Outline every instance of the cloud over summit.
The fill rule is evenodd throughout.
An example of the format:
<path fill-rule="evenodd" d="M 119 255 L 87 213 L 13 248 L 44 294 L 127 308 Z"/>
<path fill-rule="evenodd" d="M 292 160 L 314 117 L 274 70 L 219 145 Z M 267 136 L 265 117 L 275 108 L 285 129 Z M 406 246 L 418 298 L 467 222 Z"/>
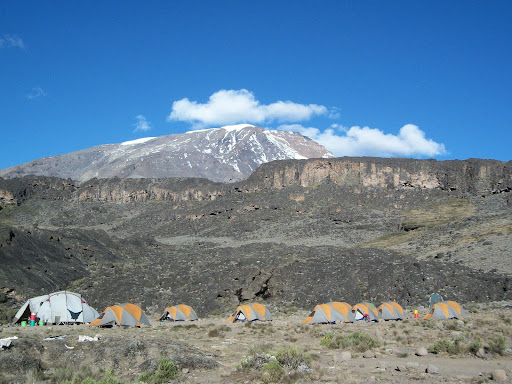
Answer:
<path fill-rule="evenodd" d="M 289 101 L 279 101 L 265 105 L 256 100 L 252 92 L 245 89 L 239 90 L 221 90 L 212 94 L 209 98 L 208 102 L 203 104 L 185 98 L 174 102 L 172 107 L 172 111 L 168 118 L 170 120 L 184 121 L 189 122 L 197 129 L 207 126 L 211 126 L 241 123 L 249 123 L 260 124 L 273 121 L 284 122 L 293 122 L 309 120 L 313 115 L 321 115 L 327 113 L 327 108 L 321 105 L 311 104 L 307 105 L 299 104 Z"/>
<path fill-rule="evenodd" d="M 298 132 L 316 141 L 337 156 L 421 157 L 432 157 L 445 154 L 446 150 L 444 145 L 426 137 L 426 133 L 414 124 L 407 124 L 402 127 L 397 134 L 386 133 L 377 128 L 355 126 L 348 128 L 332 121 L 340 118 L 339 109 L 316 104 L 300 104 L 290 101 L 278 101 L 268 104 L 262 104 L 255 97 L 253 93 L 245 89 L 238 90 L 220 90 L 212 94 L 206 103 L 201 103 L 184 98 L 173 103 L 171 112 L 168 117 L 168 121 L 182 121 L 190 123 L 194 129 L 244 123 L 261 125 L 272 130 L 272 124 L 278 124 L 277 129 Z M 304 126 L 300 123 L 311 119 L 314 117 L 331 121 L 326 129 Z"/>
<path fill-rule="evenodd" d="M 291 125 L 283 125 L 277 128 L 282 130 L 295 131 L 300 133 L 323 145 L 334 154 L 337 156 L 351 156 L 406 157 L 422 157 L 426 156 L 430 157 L 445 154 L 446 152 L 445 146 L 425 137 L 425 133 L 418 126 L 411 124 L 407 124 L 402 127 L 397 135 L 387 134 L 378 129 L 367 127 L 362 127 L 355 126 L 348 129 L 341 127 L 330 128 L 320 132 L 319 128 L 306 127 L 296 124 Z"/>

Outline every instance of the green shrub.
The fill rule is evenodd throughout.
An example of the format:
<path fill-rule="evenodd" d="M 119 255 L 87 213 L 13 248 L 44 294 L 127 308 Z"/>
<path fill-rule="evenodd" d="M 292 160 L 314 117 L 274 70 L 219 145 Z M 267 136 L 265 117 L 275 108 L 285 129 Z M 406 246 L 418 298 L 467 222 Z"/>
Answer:
<path fill-rule="evenodd" d="M 224 332 L 229 332 L 232 330 L 229 326 L 225 325 L 221 326 L 219 326 L 209 331 L 208 334 L 209 337 L 220 337 L 224 336 Z"/>
<path fill-rule="evenodd" d="M 427 349 L 430 353 L 437 354 L 444 352 L 451 354 L 456 354 L 461 352 L 462 347 L 461 343 L 463 338 L 458 338 L 453 342 L 447 339 L 441 339 L 437 341 Z"/>
<path fill-rule="evenodd" d="M 347 349 L 352 348 L 358 352 L 364 352 L 379 346 L 379 343 L 376 339 L 369 335 L 360 331 L 356 331 L 346 336 L 342 336 L 333 334 L 328 334 L 324 336 L 321 340 L 321 345 L 327 346 L 328 348 L 339 349 Z"/>
<path fill-rule="evenodd" d="M 275 356 L 268 353 L 254 353 L 245 357 L 240 363 L 237 367 L 237 370 L 242 370 L 255 369 L 260 370 L 263 366 L 263 365 L 271 361 L 276 360 Z"/>
<path fill-rule="evenodd" d="M 289 348 L 287 349 L 280 349 L 276 354 L 276 358 L 279 363 L 283 366 L 288 367 L 292 369 L 297 369 L 299 366 L 304 364 L 307 365 L 311 362 L 312 358 L 309 354 L 301 352 L 294 348 Z"/>
<path fill-rule="evenodd" d="M 333 333 L 328 333 L 324 335 L 320 341 L 320 343 L 322 346 L 331 347 L 331 344 L 336 335 Z M 334 348 L 333 346 L 332 348 Z"/>
<path fill-rule="evenodd" d="M 497 336 L 489 341 L 489 351 L 497 354 L 502 355 L 505 353 L 506 346 L 505 342 L 505 338 L 502 336 Z"/>
<path fill-rule="evenodd" d="M 217 328 L 213 329 L 208 332 L 208 337 L 220 337 L 222 335 L 221 331 Z"/>
<path fill-rule="evenodd" d="M 283 374 L 283 368 L 278 360 L 273 360 L 266 363 L 262 366 L 262 382 L 265 383 L 279 382 Z"/>
<path fill-rule="evenodd" d="M 151 383 L 157 384 L 166 383 L 173 380 L 177 378 L 179 374 L 176 365 L 169 359 L 165 356 L 162 356 L 158 362 L 158 366 L 154 373 L 148 372 L 143 373 L 139 376 L 138 381 L 142 382 Z"/>
<path fill-rule="evenodd" d="M 471 354 L 476 355 L 477 352 L 482 348 L 483 344 L 481 340 L 479 339 L 475 340 L 473 340 L 470 344 L 468 348 L 468 350 Z"/>
<path fill-rule="evenodd" d="M 112 371 L 108 371 L 104 374 L 100 373 L 94 374 L 89 367 L 82 367 L 80 371 L 75 374 L 72 379 L 64 380 L 62 381 L 55 377 L 54 376 L 53 381 L 63 384 L 127 384 L 123 381 L 115 378 Z"/>

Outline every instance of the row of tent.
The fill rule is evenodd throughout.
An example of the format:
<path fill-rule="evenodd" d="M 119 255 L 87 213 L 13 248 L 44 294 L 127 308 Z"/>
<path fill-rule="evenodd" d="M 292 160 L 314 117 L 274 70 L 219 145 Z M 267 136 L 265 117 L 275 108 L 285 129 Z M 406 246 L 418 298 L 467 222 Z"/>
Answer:
<path fill-rule="evenodd" d="M 89 323 L 94 326 L 102 326 L 115 325 L 132 326 L 151 325 L 148 317 L 140 307 L 134 304 L 128 303 L 110 306 L 105 309 L 101 315 L 91 306 L 87 302 L 80 294 L 68 291 L 61 291 L 28 299 L 14 316 L 13 323 L 18 323 L 34 314 L 35 321 L 39 322 L 55 324 Z M 175 321 L 192 320 L 198 320 L 197 314 L 191 307 L 183 304 L 165 308 L 163 315 L 156 320 L 162 320 L 166 319 Z"/>
<path fill-rule="evenodd" d="M 15 315 L 14 324 L 28 318 L 31 314 L 35 314 L 37 321 L 56 324 L 83 323 L 88 323 L 92 326 L 134 326 L 151 325 L 148 317 L 140 307 L 131 303 L 109 306 L 100 314 L 86 302 L 80 294 L 67 291 L 60 291 L 47 295 L 39 296 L 28 300 Z M 316 305 L 313 311 L 303 322 L 309 324 L 328 324 L 353 322 L 359 320 L 365 320 L 374 322 L 380 320 L 400 320 L 405 318 L 403 308 L 397 303 L 392 301 L 384 303 L 377 307 L 372 303 L 366 302 L 359 303 L 353 306 L 345 302 L 332 302 Z M 229 322 L 250 321 L 271 321 L 273 317 L 269 310 L 262 304 L 257 303 L 239 305 L 233 314 L 225 320 Z M 439 301 L 431 302 L 431 307 L 424 319 L 440 319 L 463 318 L 467 315 L 459 304 L 453 301 Z M 167 307 L 157 321 L 169 320 L 174 321 L 193 321 L 199 319 L 192 307 L 184 304 Z"/>
<path fill-rule="evenodd" d="M 382 304 L 378 307 L 369 302 L 365 302 L 359 303 L 353 306 L 344 302 L 332 302 L 317 305 L 312 312 L 304 321 L 304 323 L 313 324 L 324 323 L 322 324 L 348 323 L 360 320 L 364 320 L 374 322 L 381 320 L 403 320 L 405 317 L 403 308 L 396 302 L 391 301 Z M 422 319 L 459 319 L 464 318 L 466 314 L 462 307 L 456 302 L 452 301 L 440 301 L 433 304 L 429 311 Z"/>

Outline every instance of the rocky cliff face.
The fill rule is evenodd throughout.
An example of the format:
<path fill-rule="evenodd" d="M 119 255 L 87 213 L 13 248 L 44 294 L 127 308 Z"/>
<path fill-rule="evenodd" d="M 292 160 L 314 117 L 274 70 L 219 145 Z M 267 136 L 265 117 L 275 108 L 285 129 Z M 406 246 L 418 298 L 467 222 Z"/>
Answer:
<path fill-rule="evenodd" d="M 284 188 L 289 186 L 310 187 L 324 183 L 353 188 L 357 191 L 376 189 L 403 190 L 442 190 L 474 195 L 487 195 L 512 191 L 512 163 L 492 160 L 438 161 L 430 160 L 365 158 L 338 158 L 334 159 L 319 159 L 278 161 L 265 164 L 258 168 L 248 180 L 232 184 L 214 183 L 204 179 L 182 178 L 154 179 L 93 179 L 82 183 L 54 178 L 30 178 L 28 182 L 17 179 L 0 179 L 0 204 L 22 202 L 33 194 L 42 195 L 49 199 L 74 199 L 78 201 L 99 201 L 123 203 L 153 201 L 163 201 L 214 200 L 220 196 L 247 191 L 251 192 Z"/>
<path fill-rule="evenodd" d="M 292 185 L 299 185 L 303 187 L 309 187 L 320 183 L 329 182 L 337 185 L 364 188 L 413 189 L 434 189 L 458 191 L 470 193 L 498 193 L 512 190 L 512 162 L 505 163 L 501 161 L 472 159 L 463 161 L 446 161 L 403 159 L 359 158 L 337 158 L 335 159 L 320 159 L 301 161 L 290 161 L 276 162 L 262 166 L 251 176 L 249 182 L 257 188 L 280 188 Z"/>

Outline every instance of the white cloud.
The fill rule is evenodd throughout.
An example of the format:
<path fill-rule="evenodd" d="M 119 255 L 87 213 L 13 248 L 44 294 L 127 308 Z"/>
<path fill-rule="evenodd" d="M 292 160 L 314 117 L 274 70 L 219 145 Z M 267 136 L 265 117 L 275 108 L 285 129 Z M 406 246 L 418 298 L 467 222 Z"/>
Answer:
<path fill-rule="evenodd" d="M 0 38 L 0 48 L 9 48 L 13 47 L 24 48 L 24 44 L 23 40 L 19 37 L 15 35 L 6 34 L 1 37 Z"/>
<path fill-rule="evenodd" d="M 334 124 L 328 129 L 321 131 L 317 128 L 309 127 L 304 127 L 298 124 L 291 125 L 281 125 L 278 129 L 298 132 L 325 146 L 330 151 L 337 156 L 376 156 L 380 157 L 409 156 L 434 156 L 446 153 L 445 146 L 425 137 L 425 133 L 415 125 L 411 124 L 404 125 L 400 130 L 399 135 L 386 134 L 380 130 L 367 127 L 362 127 L 355 126 L 348 129 L 338 125 Z"/>
<path fill-rule="evenodd" d="M 214 93 L 210 96 L 208 102 L 203 104 L 185 98 L 174 102 L 168 120 L 173 120 L 190 122 L 196 130 L 206 126 L 227 125 L 241 123 L 250 123 L 254 124 L 273 121 L 284 122 L 293 122 L 309 120 L 312 116 L 326 114 L 328 111 L 326 107 L 321 105 L 311 104 L 307 105 L 299 104 L 289 101 L 279 101 L 267 105 L 263 105 L 254 97 L 253 93 L 245 89 L 239 90 L 221 90 Z"/>
<path fill-rule="evenodd" d="M 34 87 L 26 96 L 27 99 L 31 100 L 37 98 L 46 96 L 47 94 L 42 88 L 38 87 Z"/>
<path fill-rule="evenodd" d="M 136 117 L 137 121 L 135 125 L 136 128 L 135 128 L 134 132 L 140 131 L 144 131 L 145 132 L 150 130 L 151 128 L 151 123 L 147 121 L 145 117 L 142 115 L 137 115 Z"/>

